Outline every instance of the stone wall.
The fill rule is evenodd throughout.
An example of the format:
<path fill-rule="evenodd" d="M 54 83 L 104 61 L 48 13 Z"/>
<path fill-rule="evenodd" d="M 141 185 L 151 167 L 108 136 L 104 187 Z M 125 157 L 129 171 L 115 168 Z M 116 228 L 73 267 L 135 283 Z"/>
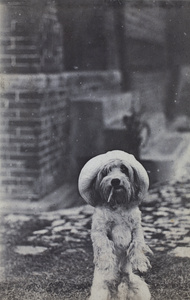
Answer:
<path fill-rule="evenodd" d="M 153 5 L 148 6 L 138 4 L 134 5 L 129 2 L 124 6 L 125 11 L 124 12 L 123 21 L 125 28 L 124 32 L 125 44 L 126 49 L 124 54 L 126 58 L 125 60 L 126 64 L 125 68 L 128 72 L 128 79 L 130 82 L 129 88 L 133 91 L 138 91 L 140 96 L 140 101 L 143 109 L 147 112 L 165 112 L 165 102 L 167 94 L 167 88 L 169 80 L 169 73 L 167 69 L 167 10 Z"/>
<path fill-rule="evenodd" d="M 179 83 L 178 88 L 176 94 L 176 102 L 175 100 L 176 105 L 175 110 L 176 108 L 176 114 L 179 115 L 185 115 L 189 117 L 190 117 L 190 107 L 189 103 L 190 93 L 190 65 L 186 65 L 186 66 L 181 67 L 179 79 Z"/>
<path fill-rule="evenodd" d="M 185 87 L 188 76 L 188 71 L 185 75 L 185 69 L 187 70 L 190 63 L 190 41 L 189 37 L 190 33 L 190 17 L 189 19 L 190 11 L 190 1 L 183 1 L 183 5 L 181 4 L 180 6 L 171 8 L 169 11 L 168 22 L 168 44 L 169 48 L 168 55 L 168 64 L 170 69 L 172 73 L 170 84 L 170 88 L 168 92 L 167 110 L 167 114 L 170 119 L 173 120 L 179 115 L 181 114 L 190 116 L 189 101 L 189 94 L 187 86 L 184 90 L 181 90 L 182 85 Z"/>
<path fill-rule="evenodd" d="M 165 19 L 165 12 L 166 11 L 161 8 L 152 6 L 153 7 L 142 6 L 142 5 L 134 7 L 132 3 L 128 3 L 125 7 L 125 21 L 127 25 L 126 28 L 126 36 L 131 37 L 135 39 L 147 41 L 151 42 L 155 42 L 159 44 L 164 42 L 165 40 L 165 24 L 166 26 Z"/>
<path fill-rule="evenodd" d="M 163 113 L 164 115 L 165 99 L 166 101 L 167 92 L 170 76 L 168 71 L 161 71 L 157 70 L 159 71 L 143 72 L 144 71 L 138 72 L 134 72 L 132 75 L 132 89 L 134 90 L 138 90 L 142 109 L 144 112 L 155 113 Z"/>

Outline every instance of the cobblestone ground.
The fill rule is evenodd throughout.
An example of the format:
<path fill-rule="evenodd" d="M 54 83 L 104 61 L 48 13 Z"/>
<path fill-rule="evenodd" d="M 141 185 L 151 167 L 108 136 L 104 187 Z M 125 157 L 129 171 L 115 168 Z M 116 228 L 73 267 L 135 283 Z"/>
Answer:
<path fill-rule="evenodd" d="M 25 300 L 30 299 L 78 299 L 85 300 L 88 296 L 93 274 L 93 257 L 90 236 L 91 217 L 93 212 L 93 208 L 87 205 L 74 208 L 36 214 L 6 214 L 3 219 L 2 233 L 3 237 L 2 241 L 4 246 L 2 249 L 4 261 L 1 264 L 1 271 L 0 299 L 21 299 Z M 162 297 L 158 295 L 157 284 L 159 285 L 160 279 L 153 280 L 154 276 L 158 276 L 159 262 L 155 262 L 159 256 L 162 258 L 167 257 L 171 258 L 170 268 L 177 258 L 188 260 L 184 262 L 189 264 L 190 248 L 190 180 L 182 180 L 178 182 L 156 186 L 149 191 L 149 195 L 147 201 L 141 206 L 143 224 L 145 235 L 145 239 L 155 254 L 153 261 L 153 267 L 147 275 L 147 280 L 153 292 L 153 299 L 177 299 L 190 299 L 188 283 L 180 273 L 176 275 L 173 284 L 180 281 L 180 287 L 183 291 L 182 295 L 165 295 L 164 288 L 166 288 L 167 282 L 160 288 Z M 167 260 L 161 264 L 168 263 Z M 175 274 L 170 274 L 172 278 Z"/>

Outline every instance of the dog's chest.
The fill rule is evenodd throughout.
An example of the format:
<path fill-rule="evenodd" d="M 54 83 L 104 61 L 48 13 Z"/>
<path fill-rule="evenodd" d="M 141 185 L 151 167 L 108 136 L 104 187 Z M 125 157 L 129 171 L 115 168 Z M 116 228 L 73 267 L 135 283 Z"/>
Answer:
<path fill-rule="evenodd" d="M 127 214 L 120 214 L 114 213 L 109 219 L 109 223 L 108 227 L 109 237 L 113 242 L 115 246 L 116 247 L 120 249 L 126 250 L 131 242 L 132 238 L 132 233 L 134 225 L 134 220 L 132 216 Z"/>

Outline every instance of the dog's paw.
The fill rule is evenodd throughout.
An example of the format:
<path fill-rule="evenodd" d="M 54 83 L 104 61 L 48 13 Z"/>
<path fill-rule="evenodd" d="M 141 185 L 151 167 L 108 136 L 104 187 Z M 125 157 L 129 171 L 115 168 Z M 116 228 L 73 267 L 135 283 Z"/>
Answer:
<path fill-rule="evenodd" d="M 153 253 L 149 246 L 145 244 L 143 248 L 143 252 L 148 254 L 149 255 L 153 255 Z"/>
<path fill-rule="evenodd" d="M 146 256 L 142 255 L 140 256 L 142 257 L 135 257 L 131 259 L 131 262 L 133 270 L 137 270 L 141 272 L 142 273 L 147 272 L 148 268 L 151 268 L 151 265 L 148 258 Z"/>
<path fill-rule="evenodd" d="M 129 261 L 131 262 L 133 270 L 138 270 L 142 273 L 146 272 L 151 266 L 149 260 L 146 256 L 145 253 L 153 254 L 151 250 L 146 244 L 140 245 L 138 243 L 134 242 L 130 245 L 127 255 L 128 253 Z"/>
<path fill-rule="evenodd" d="M 91 290 L 91 294 L 89 299 L 88 297 L 88 300 L 109 300 L 111 299 L 111 295 L 109 290 L 106 288 L 99 287 L 93 286 Z"/>

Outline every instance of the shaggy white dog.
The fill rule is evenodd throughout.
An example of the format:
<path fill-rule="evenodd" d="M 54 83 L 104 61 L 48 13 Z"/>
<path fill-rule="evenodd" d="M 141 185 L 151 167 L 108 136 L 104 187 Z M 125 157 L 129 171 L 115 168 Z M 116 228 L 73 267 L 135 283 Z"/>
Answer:
<path fill-rule="evenodd" d="M 131 155 L 122 151 L 115 150 L 95 157 L 88 162 L 81 171 L 79 178 L 79 190 L 81 195 L 87 203 L 95 206 L 92 222 L 91 236 L 93 244 L 95 268 L 90 300 L 149 300 L 151 296 L 147 285 L 142 278 L 134 274 L 134 271 L 139 270 L 141 273 L 146 272 L 150 264 L 148 259 L 145 255 L 146 252 L 152 253 L 148 246 L 145 244 L 143 232 L 141 225 L 141 214 L 138 206 L 143 199 L 148 189 L 149 184 L 149 180 L 146 172 L 142 165 Z"/>

